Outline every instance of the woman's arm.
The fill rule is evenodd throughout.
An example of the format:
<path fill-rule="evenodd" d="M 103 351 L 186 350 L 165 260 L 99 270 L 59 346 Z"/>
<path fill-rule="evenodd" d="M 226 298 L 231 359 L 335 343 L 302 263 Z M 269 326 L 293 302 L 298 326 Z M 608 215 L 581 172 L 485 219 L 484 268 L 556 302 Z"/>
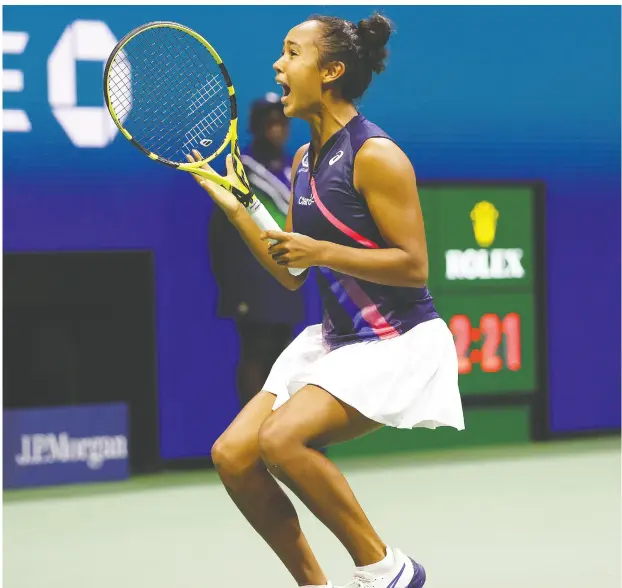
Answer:
<path fill-rule="evenodd" d="M 277 245 L 271 246 L 270 250 L 277 263 L 294 267 L 324 266 L 339 272 L 367 281 L 394 286 L 421 287 L 426 283 L 428 276 L 428 261 L 424 227 L 413 167 L 404 153 L 390 139 L 374 138 L 365 142 L 356 157 L 354 169 L 354 186 L 364 198 L 388 248 L 380 249 L 360 249 L 312 239 L 301 235 L 286 235 L 268 231 L 261 238 L 276 238 L 281 242 Z"/>
<path fill-rule="evenodd" d="M 422 287 L 428 279 L 428 261 L 424 225 L 416 183 L 415 172 L 408 158 L 398 146 L 388 139 L 375 138 L 367 140 L 355 158 L 354 175 L 354 186 L 365 199 L 376 224 L 389 247 L 385 249 L 357 249 L 330 244 L 324 250 L 322 258 L 326 266 L 337 271 L 372 282 L 398 286 Z"/>
<path fill-rule="evenodd" d="M 286 268 L 274 262 L 270 254 L 266 243 L 260 239 L 261 231 L 245 208 L 235 198 L 232 194 L 220 186 L 204 178 L 195 176 L 199 184 L 209 193 L 212 198 L 223 210 L 259 263 L 276 279 L 285 287 L 291 290 L 296 290 L 301 287 L 308 275 L 307 271 L 298 276 L 292 276 Z M 297 152 L 294 158 L 292 169 L 293 178 L 307 146 L 302 146 Z M 286 230 L 291 231 L 292 220 L 293 187 L 286 224 Z M 235 175 L 232 168 L 230 156 L 227 156 L 227 175 Z M 233 265 L 229 271 L 237 271 Z M 200 159 L 200 155 L 195 153 L 196 158 Z"/>

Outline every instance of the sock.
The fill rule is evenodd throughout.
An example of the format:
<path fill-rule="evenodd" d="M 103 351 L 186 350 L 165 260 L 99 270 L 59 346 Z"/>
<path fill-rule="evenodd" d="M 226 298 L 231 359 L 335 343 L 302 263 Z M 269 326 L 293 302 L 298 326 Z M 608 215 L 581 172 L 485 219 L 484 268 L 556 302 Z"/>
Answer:
<path fill-rule="evenodd" d="M 376 563 L 369 565 L 355 568 L 357 571 L 361 571 L 371 573 L 375 575 L 381 575 L 385 573 L 389 572 L 395 567 L 396 561 L 394 552 L 391 548 L 387 546 L 386 551 L 386 555 L 384 559 Z"/>

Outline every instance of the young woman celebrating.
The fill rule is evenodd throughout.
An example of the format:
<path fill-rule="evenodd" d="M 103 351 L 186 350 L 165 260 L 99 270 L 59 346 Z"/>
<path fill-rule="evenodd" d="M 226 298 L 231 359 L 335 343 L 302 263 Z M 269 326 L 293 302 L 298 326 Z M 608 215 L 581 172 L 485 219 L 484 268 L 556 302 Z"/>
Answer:
<path fill-rule="evenodd" d="M 370 588 L 421 588 L 425 582 L 425 569 L 398 549 L 387 546 L 374 530 L 343 475 L 317 448 L 350 440 L 385 426 L 403 428 L 448 426 L 464 429 L 455 347 L 449 330 L 436 311 L 427 287 L 428 265 L 424 227 L 413 168 L 408 158 L 386 133 L 359 114 L 354 104 L 370 84 L 373 72 L 382 72 L 391 28 L 389 21 L 377 14 L 357 24 L 335 17 L 315 16 L 290 30 L 284 42 L 282 55 L 274 65 L 277 83 L 283 86 L 284 114 L 308 121 L 312 141 L 298 150 L 294 159 L 292 196 L 285 232 L 261 233 L 245 210 L 229 192 L 205 179 L 196 178 L 225 212 L 259 262 L 287 289 L 299 289 L 309 272 L 293 277 L 287 267 L 315 268 L 324 308 L 323 324 L 306 328 L 277 359 L 263 389 L 241 412 L 213 446 L 212 457 L 226 490 L 250 523 L 275 552 L 301 587 L 331 587 L 301 530 L 294 507 L 273 477 L 285 483 L 346 547 L 356 566 L 351 586 Z M 233 177 L 230 159 L 227 172 Z"/>

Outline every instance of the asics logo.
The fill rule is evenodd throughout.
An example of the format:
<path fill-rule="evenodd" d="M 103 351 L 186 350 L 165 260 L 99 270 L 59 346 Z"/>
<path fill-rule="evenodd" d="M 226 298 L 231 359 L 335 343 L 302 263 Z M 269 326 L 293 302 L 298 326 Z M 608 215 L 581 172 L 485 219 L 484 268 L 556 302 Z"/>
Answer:
<path fill-rule="evenodd" d="M 335 164 L 344 154 L 344 152 L 340 150 L 339 152 L 329 160 L 329 165 L 331 166 Z"/>

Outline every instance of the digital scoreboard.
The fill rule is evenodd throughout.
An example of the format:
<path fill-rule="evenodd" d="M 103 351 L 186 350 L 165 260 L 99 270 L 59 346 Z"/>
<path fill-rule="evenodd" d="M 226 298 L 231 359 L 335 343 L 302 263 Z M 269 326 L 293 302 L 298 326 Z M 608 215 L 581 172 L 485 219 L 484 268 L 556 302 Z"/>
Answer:
<path fill-rule="evenodd" d="M 513 183 L 502 184 L 428 183 L 423 182 L 419 188 L 426 229 L 429 263 L 429 287 L 437 308 L 453 333 L 459 362 L 459 379 L 464 406 L 494 406 L 525 404 L 538 410 L 546 405 L 543 401 L 545 392 L 544 369 L 546 356 L 544 246 L 544 191 L 542 185 Z"/>

